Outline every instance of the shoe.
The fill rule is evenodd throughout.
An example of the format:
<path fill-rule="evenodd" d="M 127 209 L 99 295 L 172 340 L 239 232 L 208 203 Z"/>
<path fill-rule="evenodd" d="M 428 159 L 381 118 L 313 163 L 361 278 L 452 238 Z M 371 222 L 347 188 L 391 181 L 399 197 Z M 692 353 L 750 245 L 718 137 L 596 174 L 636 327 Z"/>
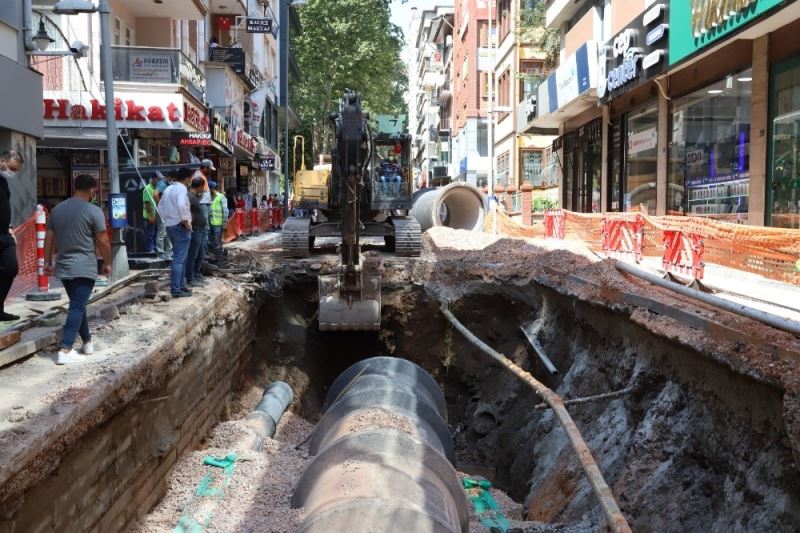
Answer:
<path fill-rule="evenodd" d="M 13 321 L 15 321 L 20 320 L 20 316 L 4 312 L 0 312 L 0 322 Z"/>
<path fill-rule="evenodd" d="M 193 293 L 194 292 L 190 289 L 184 287 L 181 292 L 188 295 L 192 295 Z"/>
<path fill-rule="evenodd" d="M 191 295 L 191 293 L 183 292 L 179 292 L 181 293 L 171 293 L 172 297 L 175 298 L 179 298 L 190 297 Z"/>
<path fill-rule="evenodd" d="M 64 352 L 60 350 L 57 357 L 56 364 L 59 365 L 66 365 L 80 363 L 85 360 L 80 354 L 73 349 L 68 352 Z"/>
<path fill-rule="evenodd" d="M 187 284 L 188 286 L 193 287 L 202 286 L 202 282 L 199 280 L 191 280 L 193 281 L 188 281 Z"/>
<path fill-rule="evenodd" d="M 92 340 L 87 342 L 84 342 L 82 348 L 82 353 L 85 355 L 90 355 L 94 353 L 94 348 Z"/>

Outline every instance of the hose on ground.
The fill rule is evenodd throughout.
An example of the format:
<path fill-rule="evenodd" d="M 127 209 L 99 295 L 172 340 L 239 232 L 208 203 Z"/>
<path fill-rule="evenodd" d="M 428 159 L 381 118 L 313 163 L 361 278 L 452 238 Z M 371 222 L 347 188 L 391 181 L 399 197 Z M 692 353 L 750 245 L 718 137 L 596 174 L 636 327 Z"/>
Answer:
<path fill-rule="evenodd" d="M 576 452 L 586 475 L 594 492 L 599 499 L 602 510 L 611 529 L 616 533 L 630 533 L 631 530 L 599 468 L 575 423 L 567 411 L 562 398 L 506 357 L 490 347 L 471 332 L 461 323 L 449 309 L 442 305 L 440 310 L 451 323 L 464 337 L 481 350 L 509 370 L 526 384 L 550 406 L 567 434 L 573 448 Z"/>

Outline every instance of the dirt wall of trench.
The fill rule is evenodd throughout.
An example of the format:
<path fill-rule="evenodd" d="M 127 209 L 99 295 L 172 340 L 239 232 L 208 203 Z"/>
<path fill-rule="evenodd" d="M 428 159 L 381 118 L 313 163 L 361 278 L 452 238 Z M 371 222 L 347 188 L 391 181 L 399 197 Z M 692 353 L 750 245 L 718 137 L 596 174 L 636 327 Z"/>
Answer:
<path fill-rule="evenodd" d="M 582 303 L 537 285 L 511 289 L 487 284 L 459 291 L 467 295 L 452 307 L 455 314 L 481 338 L 528 370 L 565 398 L 577 398 L 630 388 L 632 392 L 620 398 L 569 407 L 570 411 L 606 477 L 634 531 L 795 531 L 800 529 L 800 477 L 783 421 L 784 392 L 778 387 L 746 377 L 697 352 L 660 337 L 631 322 L 625 314 Z M 445 387 L 462 465 L 474 465 L 476 472 L 493 477 L 499 486 L 526 505 L 528 520 L 574 525 L 579 530 L 594 530 L 602 521 L 597 503 L 564 432 L 550 411 L 533 409 L 540 399 L 453 331 L 436 345 L 400 338 L 405 350 L 441 352 L 444 363 L 437 375 Z M 550 377 L 519 333 L 518 325 L 534 321 L 538 339 L 561 373 Z M 430 317 L 410 327 L 449 329 L 443 319 Z"/>
<path fill-rule="evenodd" d="M 239 385 L 252 353 L 251 339 L 258 305 L 229 287 L 219 290 L 195 307 L 192 313 L 163 331 L 168 339 L 167 347 L 156 346 L 129 375 L 120 376 L 113 393 L 99 410 L 73 422 L 72 433 L 81 435 L 71 443 L 68 436 L 43 446 L 28 468 L 21 468 L 18 477 L 39 475 L 40 480 L 22 493 L 14 494 L 3 502 L 0 518 L 0 533 L 55 531 L 124 531 L 125 527 L 144 516 L 166 492 L 170 472 L 181 455 L 196 448 L 216 423 L 225 418 L 233 390 Z M 37 473 L 37 464 L 49 472 L 43 477 Z"/>

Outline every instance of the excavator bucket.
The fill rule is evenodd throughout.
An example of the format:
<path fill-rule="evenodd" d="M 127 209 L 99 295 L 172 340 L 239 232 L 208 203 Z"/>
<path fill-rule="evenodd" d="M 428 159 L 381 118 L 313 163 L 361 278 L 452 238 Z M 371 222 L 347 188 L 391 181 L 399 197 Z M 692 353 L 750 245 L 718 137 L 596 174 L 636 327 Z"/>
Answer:
<path fill-rule="evenodd" d="M 319 330 L 324 331 L 376 331 L 380 330 L 381 308 L 381 279 L 379 275 L 369 275 L 362 272 L 361 295 L 352 295 L 348 299 L 340 290 L 342 286 L 341 274 L 319 276 Z"/>

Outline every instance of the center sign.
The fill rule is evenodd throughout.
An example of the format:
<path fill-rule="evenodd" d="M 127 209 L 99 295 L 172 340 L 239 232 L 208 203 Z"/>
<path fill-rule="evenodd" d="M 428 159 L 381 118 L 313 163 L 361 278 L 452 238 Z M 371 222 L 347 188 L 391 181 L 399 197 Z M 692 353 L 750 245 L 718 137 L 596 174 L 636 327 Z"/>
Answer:
<path fill-rule="evenodd" d="M 650 7 L 600 49 L 598 56 L 598 76 L 597 93 L 600 100 L 604 103 L 645 82 L 666 69 L 666 52 L 668 40 L 668 21 L 669 2 L 655 4 Z"/>

